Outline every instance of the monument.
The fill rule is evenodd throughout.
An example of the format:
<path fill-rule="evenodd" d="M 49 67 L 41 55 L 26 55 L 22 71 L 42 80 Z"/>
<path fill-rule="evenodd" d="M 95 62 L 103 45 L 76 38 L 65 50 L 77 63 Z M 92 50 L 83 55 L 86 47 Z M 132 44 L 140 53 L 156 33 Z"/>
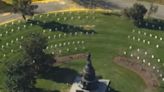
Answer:
<path fill-rule="evenodd" d="M 95 70 L 92 64 L 91 58 L 91 54 L 89 52 L 87 59 L 87 63 L 84 68 L 83 71 L 83 72 L 82 76 L 77 76 L 70 90 L 70 92 L 110 92 L 110 88 L 109 87 L 110 81 L 108 80 L 103 79 L 99 79 L 96 77 Z"/>

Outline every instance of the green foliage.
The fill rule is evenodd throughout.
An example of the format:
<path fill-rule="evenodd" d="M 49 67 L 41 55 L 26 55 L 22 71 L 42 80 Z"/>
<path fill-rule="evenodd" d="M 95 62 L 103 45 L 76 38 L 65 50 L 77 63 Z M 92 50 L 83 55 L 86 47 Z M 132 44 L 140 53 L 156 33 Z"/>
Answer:
<path fill-rule="evenodd" d="M 13 9 L 15 13 L 20 12 L 21 13 L 23 18 L 24 18 L 25 21 L 26 19 L 25 15 L 28 15 L 33 16 L 34 12 L 33 10 L 35 10 L 33 9 L 38 7 L 34 7 L 32 4 L 31 6 L 32 0 L 13 0 L 13 4 L 14 8 Z"/>
<path fill-rule="evenodd" d="M 6 69 L 4 73 L 5 73 L 6 76 L 5 81 L 5 87 L 8 92 L 31 92 L 34 87 L 34 85 L 36 81 L 35 75 L 35 71 L 33 65 L 31 61 L 33 61 L 28 57 L 23 57 L 25 58 L 14 61 L 11 62 L 6 65 Z"/>
<path fill-rule="evenodd" d="M 137 4 L 137 3 L 133 5 L 134 6 L 128 9 L 125 9 L 124 12 L 124 14 L 128 17 L 138 21 L 141 20 L 143 20 L 144 17 L 147 12 L 147 9 L 145 8 L 146 7 L 140 4 Z"/>
<path fill-rule="evenodd" d="M 47 42 L 46 36 L 45 38 L 42 34 L 38 33 L 31 33 L 27 36 L 26 40 L 23 41 L 22 44 L 24 51 L 33 61 L 34 64 L 37 70 L 38 68 L 39 72 L 41 68 L 43 68 L 44 65 L 46 60 L 46 56 L 43 50 L 46 48 L 48 43 Z"/>

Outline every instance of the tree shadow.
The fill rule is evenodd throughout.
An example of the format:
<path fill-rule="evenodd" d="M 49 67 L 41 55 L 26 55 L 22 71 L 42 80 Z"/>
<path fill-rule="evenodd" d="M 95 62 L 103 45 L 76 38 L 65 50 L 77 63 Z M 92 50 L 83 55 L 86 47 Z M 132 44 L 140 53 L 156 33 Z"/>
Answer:
<path fill-rule="evenodd" d="M 164 21 L 156 19 L 150 19 L 152 20 L 146 19 L 142 21 L 136 21 L 134 22 L 137 27 L 142 28 L 150 29 L 155 30 L 164 31 Z"/>
<path fill-rule="evenodd" d="M 71 84 L 75 81 L 73 80 L 77 77 L 76 76 L 80 75 L 77 73 L 78 72 L 72 69 L 67 68 L 53 67 L 49 67 L 49 69 L 47 69 L 47 71 L 41 74 L 40 77 L 45 79 L 54 81 L 58 83 L 66 83 Z"/>
<path fill-rule="evenodd" d="M 92 32 L 97 33 L 95 31 L 90 29 L 88 30 L 85 29 L 85 28 L 72 25 L 59 23 L 60 22 L 53 21 L 47 22 L 45 23 L 41 21 L 37 20 L 28 20 L 27 24 L 28 23 L 32 23 L 33 25 L 37 25 L 43 28 L 44 29 L 51 29 L 53 31 L 58 31 L 66 33 L 71 33 L 69 32 L 73 33 L 76 32 L 80 32 L 87 33 L 85 32 L 92 33 Z"/>
<path fill-rule="evenodd" d="M 12 5 L 6 3 L 0 0 L 0 13 L 9 12 L 11 12 L 12 8 Z"/>
<path fill-rule="evenodd" d="M 112 3 L 105 0 L 73 0 L 73 1 L 82 6 L 88 8 L 103 8 L 105 9 L 118 8 L 116 9 L 121 8 L 117 5 Z"/>
<path fill-rule="evenodd" d="M 113 88 L 109 88 L 111 89 L 106 92 L 121 92 Z"/>

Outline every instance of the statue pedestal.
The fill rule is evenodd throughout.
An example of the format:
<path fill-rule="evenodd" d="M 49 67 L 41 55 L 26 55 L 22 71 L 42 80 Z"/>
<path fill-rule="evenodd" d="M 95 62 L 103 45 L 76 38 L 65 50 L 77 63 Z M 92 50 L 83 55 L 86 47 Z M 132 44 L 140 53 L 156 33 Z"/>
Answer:
<path fill-rule="evenodd" d="M 72 86 L 70 90 L 70 92 L 107 92 L 107 89 L 109 91 L 110 90 L 109 86 L 110 82 L 109 80 L 101 79 L 97 81 L 99 82 L 98 85 L 97 89 L 93 90 L 85 90 L 80 87 L 80 83 L 81 77 L 77 77 L 75 80 L 75 81 Z"/>

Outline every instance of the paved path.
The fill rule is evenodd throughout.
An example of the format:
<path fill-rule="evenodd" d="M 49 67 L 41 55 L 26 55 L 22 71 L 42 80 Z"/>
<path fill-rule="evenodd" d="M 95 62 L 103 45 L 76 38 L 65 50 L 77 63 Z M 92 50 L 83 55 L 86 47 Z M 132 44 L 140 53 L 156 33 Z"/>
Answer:
<path fill-rule="evenodd" d="M 54 2 L 38 3 L 34 3 L 36 4 L 40 7 L 36 10 L 41 13 L 45 13 L 58 10 L 68 9 L 76 6 L 76 4 L 74 4 L 73 0 L 55 0 Z M 135 3 L 136 3 L 137 0 L 106 0 L 108 1 L 113 5 L 117 6 L 118 7 L 120 8 L 118 9 L 124 9 L 122 8 L 130 7 Z M 3 23 L 11 21 L 22 17 L 18 14 L 12 14 L 6 13 L 8 14 L 0 14 L 0 23 Z M 159 8 L 157 13 L 154 15 L 152 16 L 159 18 L 164 19 L 164 5 L 159 5 L 158 3 Z M 144 2 L 139 2 L 143 4 L 148 8 L 150 7 L 150 3 Z"/>
<path fill-rule="evenodd" d="M 53 2 L 39 3 L 35 3 L 33 4 L 37 4 L 39 7 L 36 11 L 40 13 L 45 13 L 57 10 L 68 9 L 71 7 L 73 7 L 72 3 L 73 4 L 74 3 L 70 0 L 59 0 L 59 2 L 55 1 Z M 8 14 L 4 13 L 6 14 L 0 14 L 0 23 L 7 22 L 20 18 L 21 18 L 20 14 L 15 14 L 11 13 L 13 14 L 7 13 Z"/>

